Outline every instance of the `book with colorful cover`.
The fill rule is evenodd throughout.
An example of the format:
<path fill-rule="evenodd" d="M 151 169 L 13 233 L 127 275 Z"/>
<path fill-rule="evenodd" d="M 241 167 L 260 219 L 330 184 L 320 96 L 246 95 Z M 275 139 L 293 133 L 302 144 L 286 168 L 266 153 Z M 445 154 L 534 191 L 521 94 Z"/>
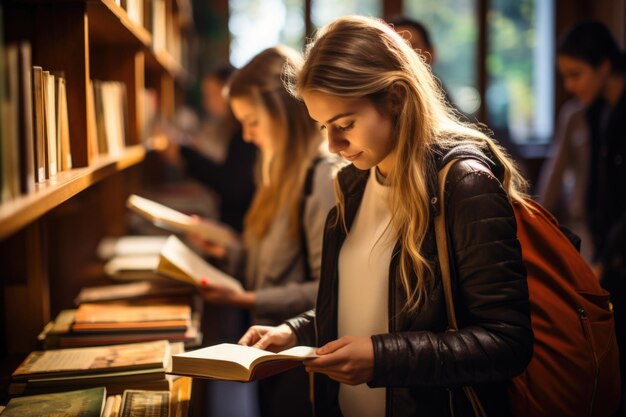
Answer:
<path fill-rule="evenodd" d="M 87 389 L 19 397 L 12 398 L 8 403 L 5 409 L 1 412 L 2 417 L 100 417 L 104 409 L 106 398 L 106 389 L 102 387 Z"/>

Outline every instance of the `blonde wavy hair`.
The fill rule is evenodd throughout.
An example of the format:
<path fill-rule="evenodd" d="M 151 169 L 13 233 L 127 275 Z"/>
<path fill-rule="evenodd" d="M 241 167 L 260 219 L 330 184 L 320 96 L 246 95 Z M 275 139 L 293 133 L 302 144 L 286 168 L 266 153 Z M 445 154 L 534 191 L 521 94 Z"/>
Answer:
<path fill-rule="evenodd" d="M 243 67 L 235 72 L 228 82 L 224 91 L 228 99 L 239 98 L 251 100 L 254 104 L 263 108 L 271 118 L 272 128 L 272 153 L 266 169 L 256 169 L 260 177 L 252 203 L 244 219 L 244 239 L 259 240 L 265 235 L 279 212 L 285 209 L 289 212 L 289 233 L 292 238 L 298 239 L 301 232 L 300 209 L 301 193 L 293 191 L 302 189 L 306 171 L 317 154 L 323 139 L 315 123 L 309 116 L 305 105 L 299 100 L 292 96 L 285 86 L 289 79 L 285 77 L 284 66 L 296 66 L 301 60 L 300 54 L 285 46 L 278 46 L 262 51 Z M 260 160 L 257 165 L 264 164 Z"/>
<path fill-rule="evenodd" d="M 351 99 L 365 98 L 371 100 L 381 114 L 389 115 L 393 119 L 395 144 L 395 163 L 387 178 L 390 185 L 390 206 L 392 214 L 392 224 L 398 232 L 401 243 L 400 264 L 401 281 L 407 299 L 406 310 L 416 310 L 426 299 L 426 294 L 434 287 L 433 269 L 421 252 L 428 226 L 430 203 L 427 180 L 437 172 L 430 156 L 433 149 L 470 144 L 491 153 L 503 165 L 505 172 L 503 185 L 511 200 L 524 201 L 527 183 L 506 153 L 498 144 L 472 125 L 460 121 L 458 116 L 445 103 L 442 91 L 427 65 L 400 35 L 384 22 L 378 19 L 356 16 L 346 16 L 338 19 L 319 30 L 306 48 L 303 63 L 289 79 L 295 80 L 288 89 L 301 98 L 304 91 L 317 91 Z M 345 207 L 343 197 L 336 182 L 339 216 L 345 229 Z"/>

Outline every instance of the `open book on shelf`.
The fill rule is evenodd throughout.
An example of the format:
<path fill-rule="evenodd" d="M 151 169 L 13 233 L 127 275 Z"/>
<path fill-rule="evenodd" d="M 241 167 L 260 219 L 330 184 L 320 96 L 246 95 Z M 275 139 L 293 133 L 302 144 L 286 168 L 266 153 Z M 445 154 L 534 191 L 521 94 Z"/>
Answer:
<path fill-rule="evenodd" d="M 158 265 L 156 271 L 160 274 L 177 280 L 195 285 L 201 285 L 201 280 L 204 279 L 229 288 L 237 292 L 243 292 L 243 288 L 240 282 L 236 279 L 211 265 L 187 246 L 175 236 L 171 235 L 160 252 Z"/>
<path fill-rule="evenodd" d="M 276 353 L 271 352 L 247 346 L 226 343 L 216 345 L 183 353 L 172 355 L 172 365 L 170 373 L 172 374 L 213 379 L 247 382 L 265 378 L 299 366 L 304 359 L 319 357 L 315 353 L 316 348 L 307 346 L 298 346 Z"/>
<path fill-rule="evenodd" d="M 133 211 L 149 220 L 157 226 L 170 230 L 181 232 L 191 232 L 201 236 L 205 239 L 215 243 L 227 246 L 231 246 L 238 245 L 238 240 L 235 233 L 227 226 L 221 223 L 205 219 L 197 219 L 149 199 L 133 194 L 127 198 L 127 207 Z"/>

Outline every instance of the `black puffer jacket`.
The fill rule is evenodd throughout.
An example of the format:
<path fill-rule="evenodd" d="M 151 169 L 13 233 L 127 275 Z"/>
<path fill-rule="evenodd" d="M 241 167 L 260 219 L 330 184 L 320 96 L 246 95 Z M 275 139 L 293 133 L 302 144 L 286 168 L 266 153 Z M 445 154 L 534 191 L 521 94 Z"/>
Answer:
<path fill-rule="evenodd" d="M 501 417 L 512 415 L 506 391 L 510 379 L 524 370 L 532 355 L 533 334 L 531 328 L 526 273 L 516 232 L 516 224 L 512 208 L 497 176 L 501 169 L 475 150 L 457 149 L 444 156 L 433 156 L 433 166 L 438 167 L 452 155 L 468 157 L 452 167 L 446 183 L 447 227 L 454 253 L 454 294 L 460 331 L 452 333 L 446 332 L 447 319 L 439 272 L 432 220 L 422 250 L 437 272 L 434 290 L 429 293 L 426 305 L 414 314 L 401 311 L 406 299 L 401 288 L 398 266 L 399 242 L 391 259 L 389 287 L 389 333 L 372 336 L 375 360 L 374 379 L 368 383 L 372 387 L 387 387 L 386 416 L 471 416 L 471 409 L 459 387 L 470 384 L 476 388 L 488 415 Z M 300 344 L 321 346 L 337 338 L 337 307 L 338 256 L 346 235 L 341 226 L 333 227 L 338 212 L 334 208 L 329 215 L 325 231 L 321 278 L 316 309 L 287 322 L 296 332 Z M 346 222 L 349 230 L 361 201 L 369 171 L 360 171 L 351 165 L 339 172 L 339 179 L 346 201 Z M 323 375 L 315 374 L 315 408 L 317 416 L 341 416 L 338 400 L 338 383 Z M 433 168 L 431 195 L 436 196 L 436 173 Z M 432 213 L 438 209 L 437 201 L 433 201 Z"/>

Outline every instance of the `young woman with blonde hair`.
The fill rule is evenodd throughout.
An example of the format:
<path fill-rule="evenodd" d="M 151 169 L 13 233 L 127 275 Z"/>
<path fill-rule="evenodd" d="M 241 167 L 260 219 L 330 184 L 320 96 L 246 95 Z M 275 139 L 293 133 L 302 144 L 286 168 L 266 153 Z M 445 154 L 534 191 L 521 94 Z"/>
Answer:
<path fill-rule="evenodd" d="M 308 46 L 303 65 L 294 69 L 293 93 L 302 98 L 312 116 L 327 135 L 330 150 L 352 163 L 340 171 L 335 182 L 339 204 L 330 213 L 325 228 L 321 279 L 316 308 L 276 327 L 251 327 L 239 343 L 278 350 L 298 344 L 318 346 L 319 357 L 305 361 L 307 371 L 315 372 L 315 413 L 320 416 L 424 416 L 471 415 L 471 407 L 459 387 L 472 384 L 489 416 L 508 416 L 511 412 L 506 393 L 507 381 L 524 370 L 532 355 L 533 334 L 531 329 L 526 273 L 517 236 L 512 201 L 522 199 L 527 184 L 500 146 L 480 131 L 459 121 L 444 102 L 441 90 L 424 62 L 392 28 L 375 18 L 342 17 L 320 30 Z M 438 210 L 437 172 L 448 160 L 461 157 L 452 167 L 446 182 L 446 214 L 454 276 L 454 293 L 460 331 L 448 332 L 432 219 Z"/>
<path fill-rule="evenodd" d="M 262 325 L 275 325 L 314 306 L 320 274 L 322 240 L 325 218 L 334 204 L 333 179 L 338 167 L 337 160 L 326 153 L 324 140 L 315 123 L 311 120 L 303 103 L 293 97 L 285 87 L 284 65 L 294 65 L 300 58 L 299 54 L 287 47 L 279 46 L 262 51 L 232 76 L 227 85 L 227 95 L 234 115 L 242 124 L 244 139 L 256 145 L 260 149 L 259 182 L 251 206 L 245 216 L 241 251 L 225 250 L 195 237 L 194 241 L 210 255 L 224 254 L 235 276 L 244 277 L 246 292 L 237 293 L 213 283 L 208 276 L 201 290 L 204 299 L 210 303 L 239 307 L 250 310 L 252 323 Z M 261 381 L 259 387 L 262 416 L 293 416 L 310 414 L 306 373 L 300 369 Z"/>

